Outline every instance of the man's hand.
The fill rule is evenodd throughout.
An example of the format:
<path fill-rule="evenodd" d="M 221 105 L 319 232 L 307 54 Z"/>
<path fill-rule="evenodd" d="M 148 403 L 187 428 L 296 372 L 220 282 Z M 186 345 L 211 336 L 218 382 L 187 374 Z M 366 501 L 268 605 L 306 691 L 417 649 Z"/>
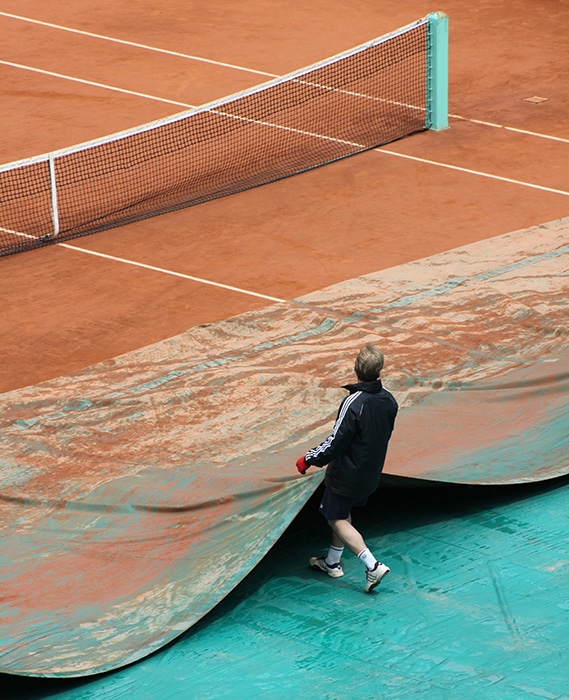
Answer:
<path fill-rule="evenodd" d="M 296 463 L 297 470 L 298 470 L 300 474 L 304 475 L 309 467 L 309 465 L 307 465 L 305 461 L 305 457 L 304 456 L 300 458 L 299 458 Z"/>

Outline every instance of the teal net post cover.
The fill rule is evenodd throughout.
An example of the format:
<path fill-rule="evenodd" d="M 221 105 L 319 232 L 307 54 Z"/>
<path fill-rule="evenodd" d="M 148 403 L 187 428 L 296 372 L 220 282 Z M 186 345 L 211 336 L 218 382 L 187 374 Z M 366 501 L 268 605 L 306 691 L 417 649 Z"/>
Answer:
<path fill-rule="evenodd" d="M 448 16 L 441 12 L 436 12 L 428 15 L 427 50 L 427 102 L 426 127 L 433 130 L 443 130 L 448 128 Z"/>

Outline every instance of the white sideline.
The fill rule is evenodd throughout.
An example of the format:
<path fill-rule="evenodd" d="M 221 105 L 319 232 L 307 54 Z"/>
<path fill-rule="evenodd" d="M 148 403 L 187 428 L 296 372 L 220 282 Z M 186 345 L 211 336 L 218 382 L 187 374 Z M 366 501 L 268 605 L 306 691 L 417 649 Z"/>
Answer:
<path fill-rule="evenodd" d="M 153 271 L 162 273 L 200 283 L 247 295 L 256 297 L 279 303 L 288 303 L 286 300 L 224 284 L 185 274 L 123 258 L 110 255 L 86 249 L 73 245 L 65 243 L 58 243 L 56 245 L 73 250 L 118 262 L 131 265 Z"/>
<path fill-rule="evenodd" d="M 101 83 L 71 76 L 55 72 L 3 60 L 0 60 L 0 64 L 15 68 L 75 82 L 112 91 L 118 92 L 134 96 L 170 104 L 187 108 L 193 107 L 193 105 L 154 96 L 149 94 L 138 92 Z"/>
<path fill-rule="evenodd" d="M 120 39 L 108 36 L 68 27 L 0 11 L 0 15 L 5 17 L 76 34 L 133 47 L 182 58 L 247 72 L 270 77 L 278 77 L 276 75 L 262 71 L 243 67 L 227 63 L 165 49 L 155 47 L 135 42 Z"/>
<path fill-rule="evenodd" d="M 464 117 L 459 115 L 449 114 L 449 118 L 465 121 L 472 123 L 512 132 L 530 136 L 569 144 L 569 138 L 559 137 L 517 128 L 477 119 Z"/>
<path fill-rule="evenodd" d="M 569 191 L 561 190 L 501 176 L 491 174 L 445 163 L 410 155 L 396 152 L 380 147 L 372 150 L 390 155 L 443 168 L 449 169 L 486 178 L 530 188 L 561 195 L 565 196 L 569 196 Z"/>
<path fill-rule="evenodd" d="M 288 303 L 286 300 L 228 285 L 170 270 L 111 255 L 90 250 L 66 243 L 55 243 L 56 246 L 118 262 L 181 278 L 207 285 L 279 303 Z M 35 238 L 34 236 L 2 227 L 0 227 L 0 231 L 14 235 L 29 238 Z"/>

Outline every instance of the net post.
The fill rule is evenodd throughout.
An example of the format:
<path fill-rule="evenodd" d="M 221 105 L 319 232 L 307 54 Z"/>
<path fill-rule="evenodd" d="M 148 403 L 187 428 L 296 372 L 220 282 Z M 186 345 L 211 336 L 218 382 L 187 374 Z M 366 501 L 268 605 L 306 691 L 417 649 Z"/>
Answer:
<path fill-rule="evenodd" d="M 48 155 L 50 186 L 50 191 L 51 213 L 53 225 L 53 236 L 58 236 L 60 229 L 58 208 L 56 183 L 55 164 L 55 158 L 53 152 Z"/>
<path fill-rule="evenodd" d="M 426 128 L 438 131 L 448 129 L 448 16 L 441 12 L 437 12 L 428 14 L 427 37 L 427 99 Z"/>

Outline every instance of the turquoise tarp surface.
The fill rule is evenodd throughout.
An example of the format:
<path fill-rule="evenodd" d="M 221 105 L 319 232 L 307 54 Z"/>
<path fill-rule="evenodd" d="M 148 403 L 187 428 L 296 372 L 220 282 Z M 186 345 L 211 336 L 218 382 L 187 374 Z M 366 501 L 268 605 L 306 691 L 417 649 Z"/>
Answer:
<path fill-rule="evenodd" d="M 386 559 L 392 570 L 373 597 L 363 593 L 363 569 L 354 557 L 344 556 L 345 578 L 333 580 L 308 569 L 307 558 L 323 550 L 329 534 L 312 501 L 256 568 L 215 610 L 170 646 L 135 665 L 100 677 L 87 679 L 0 678 L 6 700 L 38 700 L 54 696 L 58 700 L 179 700 L 234 700 L 242 698 L 273 700 L 294 696 L 315 700 L 347 700 L 428 698 L 434 700 L 508 700 L 567 699 L 569 695 L 569 546 L 567 541 L 569 484 L 566 478 L 556 482 L 509 487 L 384 488 L 356 518 L 372 549 Z"/>

